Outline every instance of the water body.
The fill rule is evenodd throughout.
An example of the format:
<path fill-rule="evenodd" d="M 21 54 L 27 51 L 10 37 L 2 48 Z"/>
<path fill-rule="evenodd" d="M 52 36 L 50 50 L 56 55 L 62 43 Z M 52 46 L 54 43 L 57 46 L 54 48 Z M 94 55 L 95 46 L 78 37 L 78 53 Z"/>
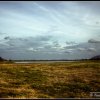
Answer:
<path fill-rule="evenodd" d="M 17 61 L 19 62 L 16 61 L 15 63 L 48 63 L 61 62 L 76 62 L 74 61 Z"/>

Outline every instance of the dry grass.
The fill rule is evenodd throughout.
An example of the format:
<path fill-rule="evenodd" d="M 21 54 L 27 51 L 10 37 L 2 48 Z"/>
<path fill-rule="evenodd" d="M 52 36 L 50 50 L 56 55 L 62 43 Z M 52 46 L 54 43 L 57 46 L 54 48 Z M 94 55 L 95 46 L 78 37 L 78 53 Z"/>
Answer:
<path fill-rule="evenodd" d="M 100 64 L 98 61 L 92 62 L 94 61 L 84 61 L 82 62 L 67 62 L 61 63 L 63 62 L 49 63 L 40 63 L 26 64 L 2 63 L 0 65 L 0 98 L 91 98 L 90 96 L 90 92 L 100 92 L 100 79 L 99 81 L 100 75 Z"/>

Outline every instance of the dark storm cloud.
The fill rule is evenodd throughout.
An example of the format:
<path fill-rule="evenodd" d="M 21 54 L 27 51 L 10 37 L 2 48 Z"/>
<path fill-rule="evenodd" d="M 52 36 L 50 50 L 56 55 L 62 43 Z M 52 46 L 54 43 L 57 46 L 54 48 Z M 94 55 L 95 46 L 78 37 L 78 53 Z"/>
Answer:
<path fill-rule="evenodd" d="M 45 45 L 44 48 L 46 49 L 50 49 L 52 47 L 49 43 L 48 45 Z"/>
<path fill-rule="evenodd" d="M 45 36 L 39 36 L 35 38 L 35 40 L 44 41 L 48 41 L 53 37 L 51 36 L 47 36 L 49 35 Z"/>
<path fill-rule="evenodd" d="M 10 38 L 11 37 L 7 36 L 3 38 L 6 40 L 9 40 Z"/>
<path fill-rule="evenodd" d="M 96 49 L 95 48 L 91 48 L 87 47 L 88 48 L 80 48 L 76 49 L 79 51 L 86 52 L 96 52 Z"/>
<path fill-rule="evenodd" d="M 90 39 L 89 41 L 88 39 L 88 43 L 100 43 L 100 41 L 94 39 Z"/>
<path fill-rule="evenodd" d="M 80 53 L 81 53 L 81 56 L 84 56 L 85 54 L 85 56 L 89 54 L 87 53 L 91 53 L 92 56 L 92 53 L 96 53 L 94 54 L 98 53 L 99 55 L 100 51 L 99 53 L 100 49 L 100 43 L 97 43 L 97 41 L 92 41 L 92 43 L 88 42 L 81 43 L 77 45 L 70 46 L 66 46 L 65 49 L 65 50 L 72 49 L 74 50 L 72 50 L 74 53 L 74 55 Z"/>
<path fill-rule="evenodd" d="M 78 44 L 74 41 L 69 41 L 71 42 L 67 41 L 66 40 L 66 44 L 71 45 L 73 45 Z"/>
<path fill-rule="evenodd" d="M 30 37 L 25 37 L 27 38 L 23 37 L 25 38 L 17 37 L 6 36 L 1 40 L 0 45 L 0 56 L 7 57 L 7 58 L 11 57 L 9 58 L 13 59 L 17 58 L 16 59 L 18 58 L 21 59 L 26 58 L 27 60 L 27 56 L 30 60 L 33 56 L 35 58 L 36 56 L 38 58 L 37 59 L 42 57 L 42 56 L 40 57 L 41 53 L 40 55 L 41 52 L 44 53 L 45 53 L 45 49 L 44 52 L 41 51 L 42 50 L 42 46 L 43 48 L 47 43 L 48 45 L 48 43 L 52 37 L 49 35 L 44 35 L 46 36 L 40 35 L 42 36 Z M 40 54 L 39 55 L 38 55 L 36 54 L 38 53 Z M 38 57 L 37 56 L 40 56 L 39 57 Z"/>
<path fill-rule="evenodd" d="M 60 47 L 60 45 L 58 41 L 54 41 L 53 43 L 53 47 Z"/>
<path fill-rule="evenodd" d="M 0 43 L 0 47 L 4 49 L 4 51 L 20 52 L 23 52 L 21 51 L 26 52 L 27 50 L 30 51 L 39 51 L 37 49 L 39 48 L 40 49 L 46 45 L 47 43 L 48 45 L 48 41 L 53 37 L 46 35 L 48 36 L 45 36 L 41 35 L 43 36 L 29 37 L 23 38 L 19 38 L 15 37 L 17 38 L 9 36 L 5 36 L 1 42 Z"/>

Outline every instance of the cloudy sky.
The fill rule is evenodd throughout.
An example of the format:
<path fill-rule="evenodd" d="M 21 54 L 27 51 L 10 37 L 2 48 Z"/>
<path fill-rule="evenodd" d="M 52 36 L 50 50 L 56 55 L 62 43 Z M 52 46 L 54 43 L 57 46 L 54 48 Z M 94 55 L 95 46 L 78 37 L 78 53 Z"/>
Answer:
<path fill-rule="evenodd" d="M 8 59 L 79 59 L 90 58 L 93 56 L 100 54 L 100 1 L 0 1 L 0 56 L 5 58 Z"/>

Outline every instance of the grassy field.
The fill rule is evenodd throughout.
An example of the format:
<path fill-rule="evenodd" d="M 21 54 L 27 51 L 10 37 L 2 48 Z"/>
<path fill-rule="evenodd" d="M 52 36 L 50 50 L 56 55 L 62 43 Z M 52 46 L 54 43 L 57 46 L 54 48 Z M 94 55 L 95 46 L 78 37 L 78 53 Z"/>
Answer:
<path fill-rule="evenodd" d="M 90 96 L 90 92 L 100 92 L 100 62 L 98 61 L 82 61 L 78 62 L 65 62 L 47 63 L 42 63 L 24 64 L 5 63 L 0 63 L 0 98 L 91 98 Z"/>

